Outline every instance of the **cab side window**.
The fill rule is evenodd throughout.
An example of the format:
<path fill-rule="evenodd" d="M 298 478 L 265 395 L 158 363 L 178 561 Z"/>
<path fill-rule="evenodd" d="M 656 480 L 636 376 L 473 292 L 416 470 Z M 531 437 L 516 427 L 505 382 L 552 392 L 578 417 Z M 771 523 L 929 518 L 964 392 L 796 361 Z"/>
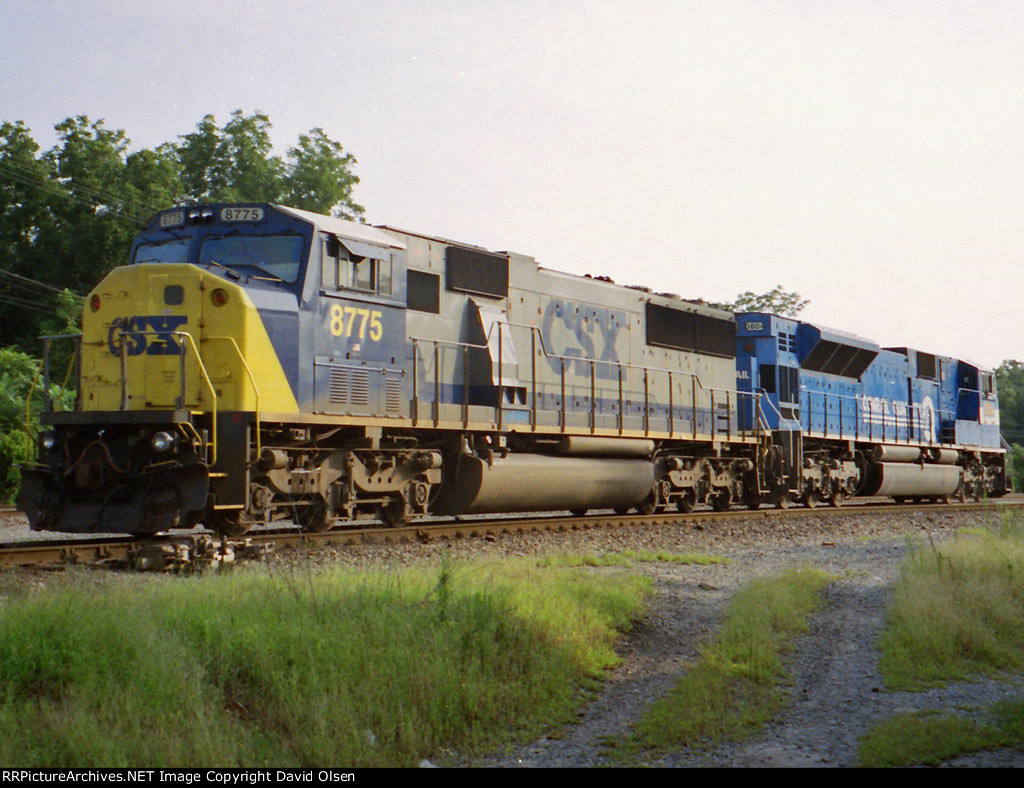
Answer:
<path fill-rule="evenodd" d="M 352 274 L 351 281 L 351 287 L 358 290 L 376 292 L 376 261 L 371 258 L 355 258 L 350 261 L 350 266 Z"/>
<path fill-rule="evenodd" d="M 335 290 L 348 286 L 347 271 L 347 252 L 334 236 L 327 236 L 323 242 L 321 276 L 321 281 L 323 289 Z"/>
<path fill-rule="evenodd" d="M 359 256 L 350 252 L 342 242 L 332 235 L 325 235 L 323 239 L 321 273 L 321 287 L 326 290 L 350 289 L 387 296 L 393 295 L 392 261 L 388 252 L 381 252 L 385 259 L 367 256 Z"/>
<path fill-rule="evenodd" d="M 378 292 L 382 295 L 392 295 L 392 263 L 390 259 L 385 260 L 380 260 L 378 264 Z"/>

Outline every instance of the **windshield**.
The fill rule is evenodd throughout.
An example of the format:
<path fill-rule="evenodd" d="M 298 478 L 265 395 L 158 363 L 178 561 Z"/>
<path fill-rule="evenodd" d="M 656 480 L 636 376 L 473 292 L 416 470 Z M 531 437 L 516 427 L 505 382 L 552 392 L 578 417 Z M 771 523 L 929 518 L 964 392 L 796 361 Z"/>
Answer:
<path fill-rule="evenodd" d="M 134 260 L 135 264 L 148 263 L 183 263 L 187 261 L 190 239 L 185 238 L 153 243 L 141 244 L 136 250 Z"/>
<path fill-rule="evenodd" d="M 273 235 L 267 236 L 245 235 L 210 237 L 203 240 L 199 256 L 199 264 L 215 263 L 231 269 L 246 267 L 258 269 L 256 276 L 261 274 L 290 283 L 297 281 L 302 258 L 304 239 L 298 235 Z"/>

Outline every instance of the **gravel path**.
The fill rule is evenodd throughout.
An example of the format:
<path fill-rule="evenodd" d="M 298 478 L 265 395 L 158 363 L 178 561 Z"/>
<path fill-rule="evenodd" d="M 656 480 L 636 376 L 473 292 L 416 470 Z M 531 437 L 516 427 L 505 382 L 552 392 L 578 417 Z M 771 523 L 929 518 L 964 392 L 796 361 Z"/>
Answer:
<path fill-rule="evenodd" d="M 812 619 L 810 632 L 799 639 L 787 662 L 793 678 L 788 705 L 775 722 L 752 741 L 703 749 L 686 749 L 650 762 L 660 767 L 841 767 L 857 765 L 858 738 L 874 725 L 894 715 L 917 710 L 940 709 L 962 713 L 967 709 L 981 710 L 997 702 L 1024 694 L 1020 680 L 967 682 L 921 693 L 886 692 L 878 669 L 877 638 L 882 631 L 889 594 L 898 574 L 898 566 L 910 549 L 905 527 L 884 515 L 859 524 L 876 535 L 867 540 L 844 532 L 856 523 L 837 523 L 836 533 L 824 541 L 800 527 L 780 540 L 763 533 L 757 545 L 715 551 L 732 557 L 733 564 L 708 566 L 642 565 L 655 578 L 656 594 L 649 614 L 621 645 L 622 665 L 612 672 L 604 692 L 583 711 L 576 724 L 556 735 L 516 748 L 503 756 L 453 762 L 459 765 L 510 767 L 578 767 L 617 764 L 606 757 L 603 746 L 611 739 L 624 737 L 649 704 L 668 691 L 696 653 L 697 646 L 712 636 L 731 596 L 754 575 L 772 573 L 791 566 L 812 565 L 841 577 L 825 590 L 827 606 Z M 958 527 L 978 527 L 985 515 L 926 515 L 914 530 L 936 539 L 949 538 Z M 962 756 L 946 766 L 1024 766 L 1023 752 L 997 751 Z M 746 541 L 755 536 L 743 528 Z"/>
<path fill-rule="evenodd" d="M 733 563 L 704 566 L 654 563 L 636 565 L 654 579 L 655 593 L 648 613 L 620 643 L 621 665 L 612 671 L 602 692 L 581 711 L 574 726 L 493 757 L 469 759 L 453 756 L 442 761 L 446 766 L 571 767 L 610 765 L 604 750 L 610 740 L 625 737 L 649 705 L 670 689 L 704 642 L 713 636 L 729 599 L 754 575 L 774 573 L 791 566 L 811 565 L 841 577 L 824 591 L 828 604 L 812 619 L 810 633 L 799 638 L 787 661 L 793 679 L 788 706 L 756 739 L 740 744 L 682 750 L 652 762 L 656 766 L 752 766 L 773 767 L 850 766 L 856 763 L 858 738 L 873 725 L 900 712 L 940 708 L 960 713 L 1024 694 L 1021 681 L 965 683 L 923 693 L 885 692 L 878 670 L 877 638 L 882 630 L 889 594 L 914 537 L 940 540 L 952 537 L 960 528 L 974 528 L 997 521 L 999 514 L 982 511 L 952 512 L 905 507 L 879 515 L 844 510 L 841 515 L 775 518 L 755 514 L 725 523 L 696 518 L 679 525 L 650 526 L 633 530 L 622 527 L 550 534 L 516 535 L 415 544 L 365 545 L 300 553 L 284 552 L 273 560 L 319 564 L 406 564 L 444 553 L 467 558 L 540 555 L 551 552 L 599 553 L 632 549 L 727 555 Z M 1024 766 L 1024 752 L 999 751 L 963 756 L 947 766 Z M 24 526 L 17 521 L 9 522 L 13 531 Z"/>

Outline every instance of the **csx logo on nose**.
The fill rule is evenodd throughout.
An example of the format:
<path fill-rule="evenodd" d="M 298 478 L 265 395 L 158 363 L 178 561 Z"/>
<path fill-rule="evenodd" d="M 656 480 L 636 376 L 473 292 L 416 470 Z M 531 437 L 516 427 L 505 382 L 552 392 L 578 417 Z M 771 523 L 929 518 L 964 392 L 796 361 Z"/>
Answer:
<path fill-rule="evenodd" d="M 108 334 L 108 348 L 113 355 L 120 355 L 123 341 L 127 355 L 134 356 L 143 354 L 152 355 L 181 355 L 182 351 L 180 345 L 172 333 L 187 323 L 187 316 L 150 315 L 144 316 L 121 317 L 113 319 Z"/>

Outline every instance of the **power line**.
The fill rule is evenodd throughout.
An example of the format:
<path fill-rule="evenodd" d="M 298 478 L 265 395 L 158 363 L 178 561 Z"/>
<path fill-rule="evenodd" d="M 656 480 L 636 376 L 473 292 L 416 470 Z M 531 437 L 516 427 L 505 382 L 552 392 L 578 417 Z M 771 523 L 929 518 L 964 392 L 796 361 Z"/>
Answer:
<path fill-rule="evenodd" d="M 0 303 L 19 308 L 44 313 L 42 314 L 53 315 L 55 311 L 51 308 L 46 308 L 1 294 L 0 295 Z"/>
<path fill-rule="evenodd" d="M 91 195 L 95 200 L 88 204 L 113 204 L 123 207 L 133 205 L 114 194 L 95 187 L 88 186 L 82 183 L 74 183 L 74 190 Z M 45 178 L 37 171 L 22 164 L 9 160 L 0 161 L 0 167 L 6 167 L 9 172 L 13 171 L 30 180 L 35 184 L 56 182 L 63 186 L 66 185 L 58 179 Z M 153 210 L 147 206 L 138 206 L 149 211 Z M 148 220 L 149 213 L 145 216 Z"/>
<path fill-rule="evenodd" d="M 7 282 L 8 285 L 30 291 L 41 289 L 47 290 L 59 294 L 66 292 L 80 299 L 85 297 L 78 293 L 66 288 L 60 288 L 41 281 L 22 276 L 6 270 L 0 269 L 0 276 L 15 280 L 14 282 Z"/>
<path fill-rule="evenodd" d="M 46 177 L 28 167 L 9 160 L 0 160 L 0 171 L 5 171 L 7 176 L 25 185 L 36 187 L 47 193 L 74 201 L 89 207 L 111 207 L 118 213 L 142 225 L 157 211 L 151 207 L 130 202 L 111 193 L 80 183 L 75 183 L 70 187 L 58 180 Z M 136 212 L 133 207 L 148 213 Z"/>

